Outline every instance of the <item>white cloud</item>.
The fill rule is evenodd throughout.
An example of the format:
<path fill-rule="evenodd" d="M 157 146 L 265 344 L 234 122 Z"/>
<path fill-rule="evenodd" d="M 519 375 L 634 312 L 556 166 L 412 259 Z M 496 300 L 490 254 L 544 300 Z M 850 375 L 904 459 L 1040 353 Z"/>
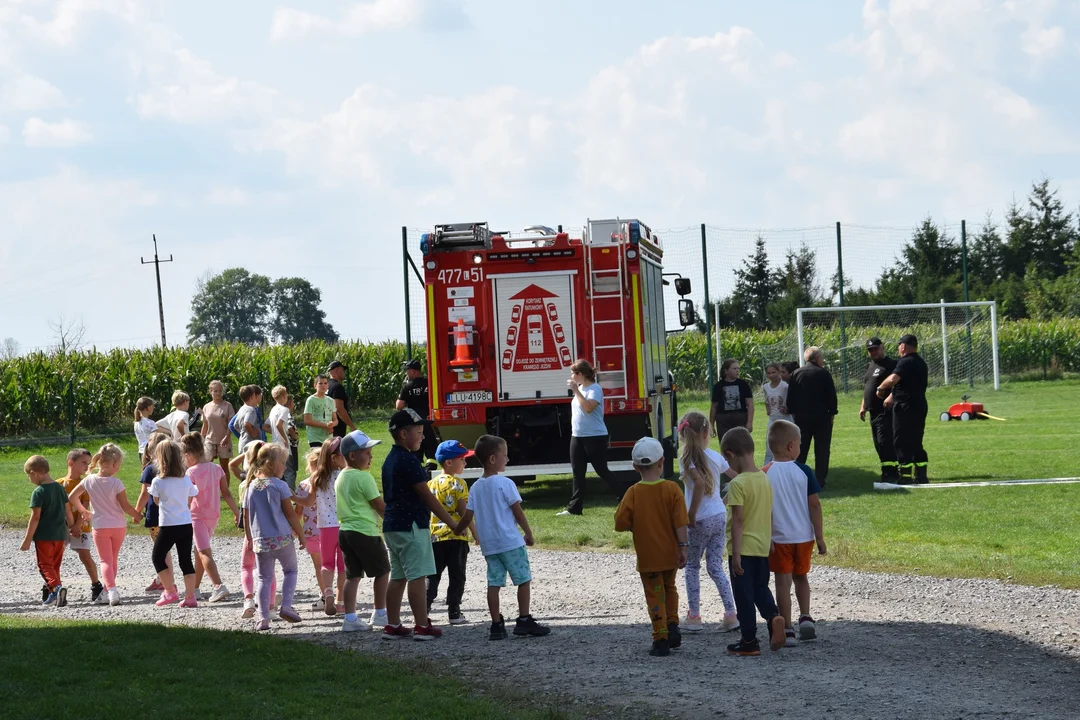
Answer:
<path fill-rule="evenodd" d="M 1065 30 L 1060 26 L 1046 28 L 1031 26 L 1021 35 L 1021 47 L 1025 53 L 1036 58 L 1046 58 L 1054 56 L 1063 48 L 1065 40 Z"/>
<path fill-rule="evenodd" d="M 309 35 L 335 35 L 352 38 L 379 32 L 403 30 L 440 19 L 460 22 L 463 17 L 462 9 L 447 0 L 369 0 L 365 2 L 355 2 L 345 7 L 340 17 L 333 18 L 288 7 L 279 7 L 274 12 L 270 34 L 273 40 L 282 40 Z"/>
<path fill-rule="evenodd" d="M 115 16 L 130 22 L 137 17 L 142 5 L 138 0 L 56 0 L 52 2 L 21 3 L 16 0 L 15 6 L 23 5 L 24 10 L 20 12 L 17 6 L 13 10 L 17 26 L 28 37 L 62 46 L 72 45 L 92 17 L 103 14 Z M 44 6 L 50 8 L 52 12 L 44 13 L 33 12 Z"/>
<path fill-rule="evenodd" d="M 93 137 L 86 124 L 70 119 L 66 119 L 51 124 L 37 117 L 31 117 L 25 121 L 22 132 L 24 141 L 28 147 L 55 148 L 73 147 L 89 141 Z"/>
<path fill-rule="evenodd" d="M 0 110 L 10 110 L 20 112 L 32 112 L 66 106 L 63 93 L 56 87 L 44 79 L 26 74 L 20 74 L 10 81 L 0 84 Z"/>

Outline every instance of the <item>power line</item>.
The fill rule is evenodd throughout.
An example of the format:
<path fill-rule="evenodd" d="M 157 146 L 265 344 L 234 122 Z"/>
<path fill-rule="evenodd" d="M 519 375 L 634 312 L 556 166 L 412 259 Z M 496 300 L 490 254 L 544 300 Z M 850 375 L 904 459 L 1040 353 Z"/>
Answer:
<path fill-rule="evenodd" d="M 155 250 L 153 260 L 150 261 L 140 258 L 142 265 L 154 263 L 156 276 L 159 307 L 159 315 L 162 347 L 167 347 L 163 306 L 162 292 L 160 272 L 160 264 L 164 262 L 172 262 L 173 258 L 171 254 L 167 260 L 159 260 L 156 238 L 156 234 L 152 235 Z"/>

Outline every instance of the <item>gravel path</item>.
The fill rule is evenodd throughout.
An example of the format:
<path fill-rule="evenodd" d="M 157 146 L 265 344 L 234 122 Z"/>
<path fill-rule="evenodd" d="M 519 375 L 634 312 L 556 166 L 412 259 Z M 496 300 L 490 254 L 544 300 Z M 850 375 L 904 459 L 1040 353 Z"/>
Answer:
<path fill-rule="evenodd" d="M 532 551 L 534 615 L 554 628 L 550 637 L 488 642 L 483 582 L 484 566 L 478 551 L 470 555 L 464 612 L 474 624 L 446 629 L 445 638 L 433 643 L 383 642 L 375 635 L 336 633 L 340 622 L 309 610 L 316 587 L 308 556 L 302 556 L 298 601 L 305 622 L 293 627 L 274 622 L 273 632 L 400 658 L 441 657 L 461 677 L 499 678 L 495 683 L 563 698 L 564 706 L 601 704 L 632 716 L 856 718 L 1077 718 L 1080 711 L 1080 592 L 1007 585 L 999 582 L 872 574 L 818 567 L 811 576 L 820 640 L 757 658 L 727 657 L 724 646 L 736 638 L 709 628 L 697 635 L 684 634 L 684 646 L 667 659 L 647 656 L 650 639 L 641 587 L 631 555 Z M 21 532 L 0 532 L 0 612 L 33 616 L 163 622 L 226 629 L 250 629 L 250 621 L 239 621 L 239 539 L 217 539 L 214 552 L 234 597 L 226 603 L 186 611 L 154 608 L 152 596 L 139 592 L 151 577 L 149 538 L 132 536 L 124 545 L 118 582 L 125 602 L 116 608 L 89 605 L 89 584 L 75 555 L 65 555 L 64 576 L 70 591 L 67 609 L 42 609 L 37 601 L 40 582 L 31 552 L 17 552 Z M 702 579 L 705 622 L 718 619 L 719 598 Z M 517 607 L 512 588 L 503 592 L 504 613 L 510 616 Z M 360 586 L 363 608 L 370 609 L 370 583 Z M 434 619 L 445 621 L 445 607 L 436 602 Z"/>

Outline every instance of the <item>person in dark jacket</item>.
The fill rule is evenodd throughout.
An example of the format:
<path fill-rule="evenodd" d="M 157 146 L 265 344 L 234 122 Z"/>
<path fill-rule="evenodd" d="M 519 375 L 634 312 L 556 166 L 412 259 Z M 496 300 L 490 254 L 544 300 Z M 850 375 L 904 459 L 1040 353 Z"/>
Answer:
<path fill-rule="evenodd" d="M 820 348 L 813 346 L 806 348 L 804 355 L 806 363 L 792 374 L 788 389 L 787 406 L 801 432 L 801 440 L 799 462 L 806 463 L 812 440 L 814 445 L 815 459 L 814 471 L 821 488 L 825 487 L 829 466 L 833 425 L 837 411 L 837 394 L 831 374 L 824 368 L 824 358 Z"/>
<path fill-rule="evenodd" d="M 877 397 L 876 391 L 879 385 L 891 374 L 896 365 L 896 361 L 886 355 L 880 338 L 872 337 L 865 343 L 870 360 L 864 378 L 864 392 L 859 412 L 860 421 L 864 421 L 869 412 L 873 441 L 880 463 L 882 482 L 896 483 L 899 477 L 898 468 L 893 439 L 892 411 L 885 409 L 882 399 Z"/>
<path fill-rule="evenodd" d="M 894 446 L 899 467 L 900 484 L 928 484 L 927 468 L 928 457 L 923 444 L 927 411 L 926 389 L 928 382 L 928 368 L 925 362 L 918 354 L 918 344 L 916 336 L 907 333 L 900 340 L 898 347 L 900 358 L 893 371 L 879 386 L 876 392 L 877 396 L 884 399 L 883 406 L 892 411 Z"/>

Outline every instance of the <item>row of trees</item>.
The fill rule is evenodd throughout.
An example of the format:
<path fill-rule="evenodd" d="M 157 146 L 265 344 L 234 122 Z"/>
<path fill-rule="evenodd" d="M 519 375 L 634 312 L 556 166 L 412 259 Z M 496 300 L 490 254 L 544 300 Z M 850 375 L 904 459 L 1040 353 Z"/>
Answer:
<path fill-rule="evenodd" d="M 1025 204 L 1015 203 L 1006 210 L 1004 226 L 998 226 L 989 214 L 980 230 L 967 238 L 967 263 L 970 300 L 996 300 L 1004 317 L 1045 320 L 1057 317 L 1080 317 L 1080 213 L 1069 213 L 1048 180 L 1034 184 Z M 735 270 L 735 291 L 721 301 L 715 321 L 721 326 L 748 329 L 780 328 L 792 325 L 796 308 L 836 304 L 838 292 L 837 273 L 830 275 L 827 290 L 820 285 L 815 251 L 805 246 L 787 253 L 779 266 L 771 266 L 764 238 L 758 237 L 753 253 Z M 929 217 L 917 227 L 895 261 L 884 268 L 872 287 L 856 287 L 845 277 L 845 305 L 905 304 L 963 300 L 963 259 L 960 239 L 948 234 Z"/>

